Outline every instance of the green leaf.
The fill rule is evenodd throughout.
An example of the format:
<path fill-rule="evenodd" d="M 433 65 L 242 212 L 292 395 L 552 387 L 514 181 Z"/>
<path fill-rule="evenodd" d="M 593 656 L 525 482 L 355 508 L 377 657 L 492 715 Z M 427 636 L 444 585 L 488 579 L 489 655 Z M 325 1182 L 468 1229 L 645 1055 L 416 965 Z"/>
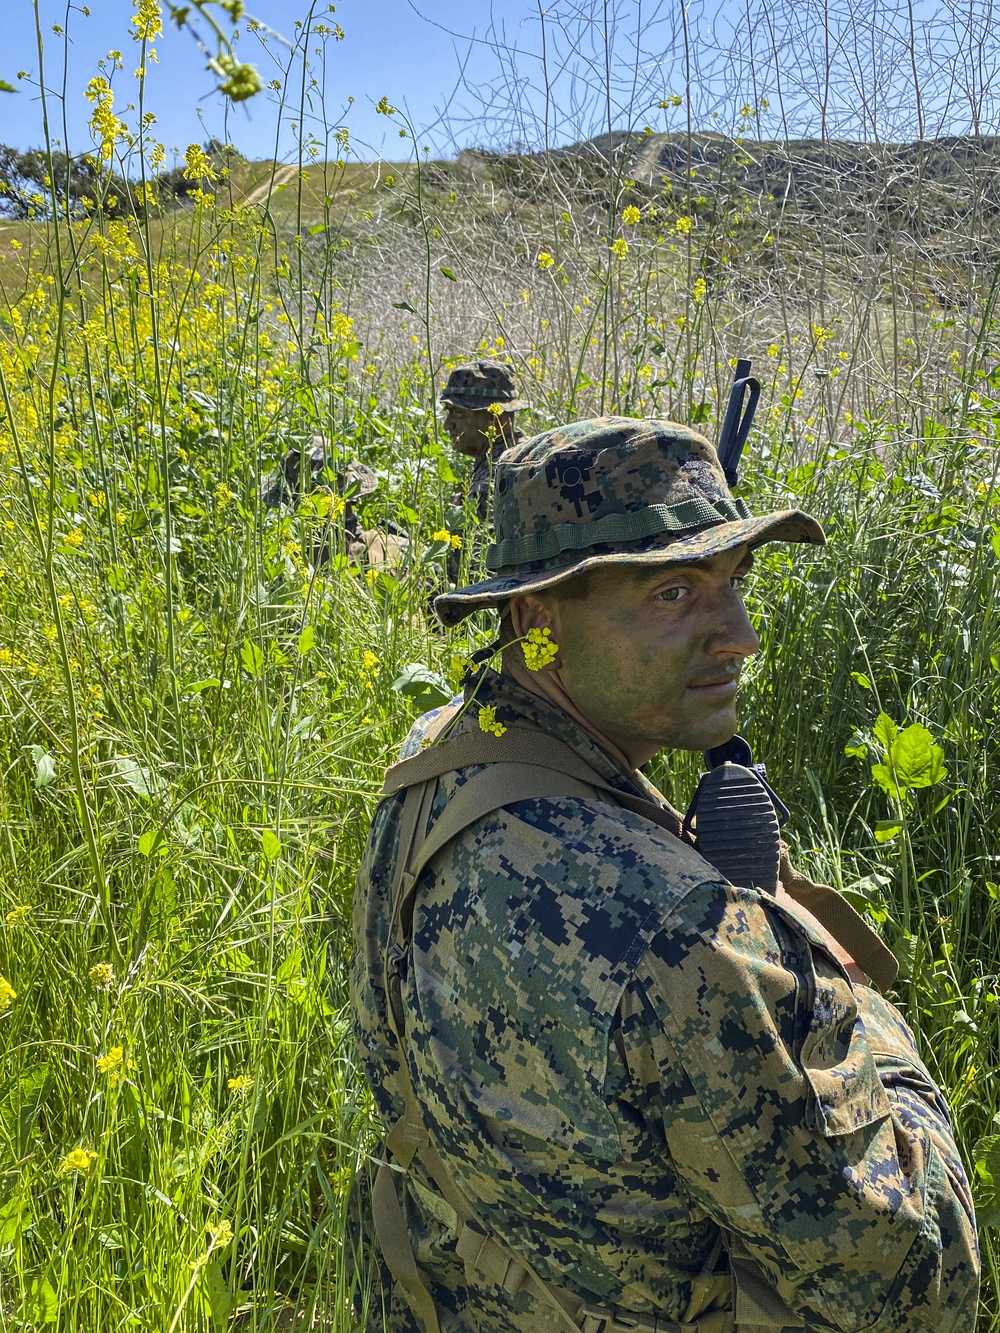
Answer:
<path fill-rule="evenodd" d="M 60 1314 L 60 1306 L 57 1292 L 47 1277 L 36 1278 L 31 1283 L 28 1296 L 28 1306 L 32 1320 L 36 1323 L 49 1324 L 57 1322 Z"/>
<path fill-rule="evenodd" d="M 30 750 L 32 759 L 35 765 L 35 775 L 34 784 L 37 790 L 53 785 L 57 778 L 55 761 L 54 757 L 39 745 L 31 745 Z"/>
<path fill-rule="evenodd" d="M 457 281 L 457 278 L 454 272 L 448 267 L 442 266 L 439 270 L 441 274 L 451 281 Z"/>
<path fill-rule="evenodd" d="M 280 855 L 281 849 L 281 842 L 277 835 L 270 829 L 264 829 L 261 835 L 262 849 L 265 857 L 268 863 L 272 862 Z"/>
<path fill-rule="evenodd" d="M 228 1317 L 233 1305 L 233 1297 L 223 1276 L 221 1265 L 215 1261 L 207 1263 L 204 1275 L 212 1318 L 217 1330 L 223 1330 L 227 1327 Z"/>
<path fill-rule="evenodd" d="M 879 714 L 874 729 L 874 735 L 887 751 L 889 750 L 898 733 L 898 728 L 894 722 L 885 712 Z"/>
<path fill-rule="evenodd" d="M 140 854 L 147 857 L 152 854 L 159 839 L 159 834 L 158 830 L 148 830 L 139 836 L 137 844 L 137 849 Z"/>
<path fill-rule="evenodd" d="M 889 841 L 896 837 L 905 827 L 904 823 L 897 821 L 878 821 L 875 826 L 874 833 L 876 842 L 881 844 Z"/>
<path fill-rule="evenodd" d="M 259 677 L 263 671 L 264 657 L 263 650 L 247 638 L 242 645 L 240 657 L 242 667 L 251 677 Z"/>
<path fill-rule="evenodd" d="M 0 92 L 15 93 L 18 91 L 14 86 L 6 80 L 0 78 Z"/>
<path fill-rule="evenodd" d="M 297 640 L 297 650 L 300 655 L 304 655 L 310 651 L 313 647 L 315 642 L 315 630 L 313 625 L 307 624 L 300 633 Z"/>
<path fill-rule="evenodd" d="M 119 756 L 113 761 L 119 776 L 126 786 L 145 799 L 151 799 L 164 791 L 165 784 L 150 768 L 139 765 L 135 759 L 127 756 Z"/>
<path fill-rule="evenodd" d="M 990 543 L 995 555 L 1000 559 L 1000 526 L 993 528 L 990 537 Z"/>
<path fill-rule="evenodd" d="M 14 1242 L 21 1230 L 20 1214 L 21 1210 L 21 1197 L 20 1193 L 14 1193 L 10 1199 L 0 1206 L 0 1247 L 4 1247 Z"/>
<path fill-rule="evenodd" d="M 297 947 L 292 949 L 284 961 L 280 964 L 275 975 L 275 979 L 278 984 L 286 985 L 300 978 L 303 953 L 301 948 Z"/>
<path fill-rule="evenodd" d="M 221 680 L 215 676 L 191 682 L 184 687 L 183 693 L 186 695 L 194 695 L 210 688 L 221 688 Z"/>
<path fill-rule="evenodd" d="M 863 759 L 867 757 L 869 749 L 868 742 L 862 733 L 855 729 L 851 738 L 844 748 L 844 752 L 845 756 Z"/>
<path fill-rule="evenodd" d="M 403 300 L 398 302 L 393 303 L 394 308 L 403 310 L 413 314 L 417 314 L 416 309 L 407 301 Z"/>
<path fill-rule="evenodd" d="M 851 673 L 851 678 L 863 689 L 868 690 L 872 690 L 872 683 L 870 678 L 866 674 L 855 671 Z"/>
<path fill-rule="evenodd" d="M 426 709 L 438 707 L 450 701 L 454 693 L 444 678 L 424 664 L 414 663 L 403 668 L 392 683 L 392 689 L 405 697 L 413 699 Z"/>
<path fill-rule="evenodd" d="M 16 1149 L 18 1156 L 25 1156 L 31 1149 L 31 1138 L 43 1104 L 55 1080 L 48 1064 L 39 1064 L 22 1074 L 19 1079 L 17 1087 L 18 1115 Z"/>

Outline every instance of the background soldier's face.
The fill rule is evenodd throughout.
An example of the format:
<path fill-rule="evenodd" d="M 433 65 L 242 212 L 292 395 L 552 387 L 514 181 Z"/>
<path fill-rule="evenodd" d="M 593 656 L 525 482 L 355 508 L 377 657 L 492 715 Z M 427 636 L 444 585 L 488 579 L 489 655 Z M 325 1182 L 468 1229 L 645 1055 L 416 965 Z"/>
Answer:
<path fill-rule="evenodd" d="M 483 454 L 502 429 L 501 419 L 485 410 L 470 410 L 450 404 L 446 404 L 443 426 L 456 452 L 465 456 L 476 458 Z"/>
<path fill-rule="evenodd" d="M 664 748 L 702 750 L 724 742 L 737 731 L 736 703 L 737 683 L 744 660 L 758 650 L 759 642 L 743 604 L 739 587 L 753 560 L 745 546 L 704 561 L 658 569 L 635 566 L 606 566 L 586 576 L 585 594 L 567 597 L 554 593 L 520 599 L 522 631 L 530 625 L 547 626 L 560 649 L 552 671 L 580 712 L 639 765 Z"/>

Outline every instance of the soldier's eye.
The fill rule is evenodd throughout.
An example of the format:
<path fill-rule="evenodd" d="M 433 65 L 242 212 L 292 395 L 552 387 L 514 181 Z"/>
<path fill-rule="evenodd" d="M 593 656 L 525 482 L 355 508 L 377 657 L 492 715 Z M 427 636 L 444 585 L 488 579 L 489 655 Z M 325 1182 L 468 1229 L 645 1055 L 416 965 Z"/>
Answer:
<path fill-rule="evenodd" d="M 663 602 L 674 603 L 682 599 L 689 591 L 686 587 L 680 586 L 676 586 L 664 589 L 657 593 L 654 599 Z"/>

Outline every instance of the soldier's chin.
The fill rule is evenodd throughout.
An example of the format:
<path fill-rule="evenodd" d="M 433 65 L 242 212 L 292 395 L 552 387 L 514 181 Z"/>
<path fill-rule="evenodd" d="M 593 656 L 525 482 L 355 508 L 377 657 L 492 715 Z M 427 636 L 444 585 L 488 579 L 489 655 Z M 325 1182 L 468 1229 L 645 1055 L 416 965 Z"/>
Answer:
<path fill-rule="evenodd" d="M 689 741 L 683 748 L 694 750 L 707 750 L 723 744 L 733 737 L 738 730 L 738 722 L 735 709 L 729 705 L 717 709 L 707 716 L 692 722 Z"/>

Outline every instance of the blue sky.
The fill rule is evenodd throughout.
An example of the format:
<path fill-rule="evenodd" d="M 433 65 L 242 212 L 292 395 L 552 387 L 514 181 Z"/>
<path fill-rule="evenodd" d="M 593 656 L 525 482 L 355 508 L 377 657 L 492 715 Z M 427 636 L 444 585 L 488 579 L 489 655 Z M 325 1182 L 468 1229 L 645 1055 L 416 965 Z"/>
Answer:
<path fill-rule="evenodd" d="M 328 119 L 349 126 L 360 156 L 399 155 L 397 131 L 373 110 L 383 95 L 408 112 L 420 129 L 434 125 L 464 67 L 468 80 L 481 83 L 497 75 L 497 62 L 483 39 L 498 24 L 515 40 L 533 37 L 533 30 L 520 33 L 522 18 L 531 11 L 524 0 L 426 0 L 426 17 L 406 0 L 340 0 L 328 22 L 339 22 L 346 33 L 343 41 L 329 43 L 326 67 Z M 171 148 L 214 135 L 229 139 L 250 157 L 270 157 L 274 146 L 275 110 L 262 95 L 228 112 L 191 34 L 168 25 L 155 44 L 161 64 L 149 66 L 146 101 L 156 113 L 159 137 Z M 82 93 L 89 79 L 98 72 L 97 62 L 115 48 L 123 53 L 125 69 L 118 74 L 117 109 L 134 94 L 135 45 L 127 35 L 134 7 L 128 0 L 89 0 L 90 17 L 67 8 L 65 1 L 39 0 L 47 85 L 56 91 L 62 86 L 64 53 L 68 51 L 66 108 L 71 144 L 77 152 L 87 146 L 90 108 Z M 16 79 L 17 71 L 39 72 L 32 0 L 3 0 L 0 76 L 16 85 L 19 94 L 0 96 L 0 140 L 23 148 L 40 144 L 43 135 L 37 90 Z M 294 0 L 253 0 L 248 11 L 282 35 L 295 38 L 295 22 L 308 12 L 308 5 Z M 246 34 L 237 49 L 270 80 L 277 70 Z M 438 126 L 434 145 L 446 150 L 450 136 Z M 69 33 L 68 45 L 51 30 L 57 23 Z M 316 6 L 317 16 L 326 18 L 327 4 Z"/>
<path fill-rule="evenodd" d="M 600 132 L 610 120 L 616 128 L 683 129 L 688 105 L 663 110 L 656 104 L 674 94 L 689 94 L 694 128 L 736 129 L 739 106 L 765 96 L 770 105 L 758 128 L 765 138 L 817 134 L 824 113 L 829 135 L 850 138 L 911 138 L 916 124 L 909 23 L 913 12 L 919 28 L 914 45 L 927 133 L 964 132 L 970 124 L 969 104 L 977 99 L 980 124 L 990 128 L 998 112 L 990 79 L 980 88 L 977 71 L 1000 63 L 1000 38 L 984 0 L 970 0 L 969 19 L 959 26 L 955 9 L 919 0 L 867 0 L 864 9 L 809 0 L 778 7 L 764 0 L 738 0 L 690 0 L 686 8 L 693 74 L 686 88 L 680 0 L 606 0 L 522 0 L 338 0 L 334 15 L 325 1 L 314 6 L 316 18 L 343 26 L 344 41 L 328 40 L 325 59 L 314 62 L 313 108 L 303 123 L 323 141 L 324 155 L 339 155 L 329 135 L 346 124 L 357 157 L 407 157 L 396 126 L 374 111 L 382 96 L 407 112 L 420 139 L 440 155 L 464 146 L 560 145 Z M 156 135 L 172 150 L 216 135 L 256 158 L 295 155 L 294 111 L 278 113 L 273 92 L 232 108 L 219 93 L 191 34 L 168 25 L 156 44 L 160 63 L 148 65 L 146 105 L 157 117 Z M 64 135 L 61 90 L 65 86 L 65 132 L 74 153 L 90 148 L 85 87 L 111 49 L 122 51 L 124 68 L 115 74 L 115 111 L 133 121 L 125 106 L 135 95 L 136 48 L 128 33 L 134 6 L 127 0 L 90 0 L 90 17 L 66 0 L 38 0 L 53 135 Z M 1 0 L 0 76 L 16 84 L 17 95 L 0 94 L 0 141 L 25 148 L 43 140 L 38 88 L 15 78 L 19 69 L 38 76 L 34 0 Z M 277 34 L 292 39 L 309 10 L 306 0 L 250 0 L 249 11 Z M 270 80 L 288 53 L 276 36 L 263 48 L 246 32 L 236 48 Z M 825 52 L 833 51 L 834 83 L 824 96 L 822 75 Z M 285 84 L 298 102 L 299 66 Z M 821 17 L 825 7 L 833 37 L 824 42 Z M 605 56 L 611 71 L 610 97 L 605 97 Z M 600 16 L 611 14 L 606 46 Z M 66 38 L 52 33 L 53 23 L 66 28 Z"/>

